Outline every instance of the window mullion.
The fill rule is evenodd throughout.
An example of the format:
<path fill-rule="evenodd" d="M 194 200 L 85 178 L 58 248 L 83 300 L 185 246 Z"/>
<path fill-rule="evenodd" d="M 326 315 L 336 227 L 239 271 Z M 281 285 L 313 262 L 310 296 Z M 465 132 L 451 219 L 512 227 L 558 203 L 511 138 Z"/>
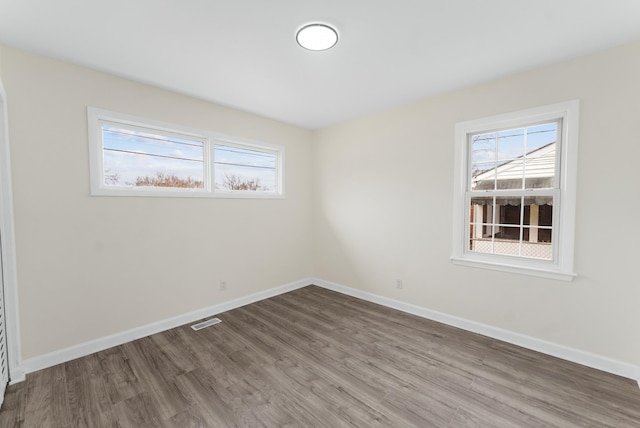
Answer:
<path fill-rule="evenodd" d="M 495 253 L 495 243 L 496 225 L 497 221 L 496 220 L 496 215 L 497 209 L 496 203 L 496 199 L 495 195 L 492 199 L 492 217 L 491 232 L 492 230 L 491 237 L 491 253 Z"/>
<path fill-rule="evenodd" d="M 521 196 L 520 210 L 519 235 L 519 256 L 522 256 L 523 249 L 524 235 L 524 211 L 525 206 L 524 201 L 524 196 Z"/>
<path fill-rule="evenodd" d="M 207 137 L 205 147 L 205 174 L 207 186 L 206 191 L 212 194 L 215 190 L 215 184 L 213 181 L 214 174 L 214 170 L 212 140 L 210 137 Z"/>

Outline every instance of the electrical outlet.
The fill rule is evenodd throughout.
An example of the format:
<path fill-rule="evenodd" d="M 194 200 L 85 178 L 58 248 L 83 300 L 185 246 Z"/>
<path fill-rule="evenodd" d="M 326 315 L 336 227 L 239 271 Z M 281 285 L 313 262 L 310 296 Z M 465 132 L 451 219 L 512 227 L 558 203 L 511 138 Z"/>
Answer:
<path fill-rule="evenodd" d="M 220 281 L 220 290 L 223 291 L 227 290 L 227 282 L 225 281 Z"/>
<path fill-rule="evenodd" d="M 397 280 L 396 281 L 396 288 L 399 289 L 403 289 L 403 280 L 399 279 Z"/>

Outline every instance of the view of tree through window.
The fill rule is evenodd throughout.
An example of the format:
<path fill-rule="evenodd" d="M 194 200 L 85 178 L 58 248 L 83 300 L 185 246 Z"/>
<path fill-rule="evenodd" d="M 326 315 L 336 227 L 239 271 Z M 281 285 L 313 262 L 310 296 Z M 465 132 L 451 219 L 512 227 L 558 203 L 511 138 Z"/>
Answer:
<path fill-rule="evenodd" d="M 254 150 L 227 145 L 220 145 L 216 144 L 214 149 L 215 169 L 215 179 L 216 187 L 227 191 L 240 190 L 260 191 L 273 192 L 277 190 L 277 154 L 264 151 Z"/>
<path fill-rule="evenodd" d="M 105 120 L 100 126 L 102 149 L 102 170 L 101 184 L 107 188 L 121 189 L 134 188 L 143 188 L 147 189 L 164 188 L 180 190 L 200 189 L 212 192 L 279 193 L 280 149 L 218 141 L 214 138 L 196 137 L 139 126 L 127 125 Z M 212 180 L 209 186 L 207 180 Z"/>
<path fill-rule="evenodd" d="M 126 128 L 102 125 L 103 146 L 104 184 L 110 186 L 122 186 L 129 187 L 136 186 L 182 188 L 203 188 L 205 175 L 204 162 L 204 145 L 202 141 L 174 136 L 160 135 Z"/>

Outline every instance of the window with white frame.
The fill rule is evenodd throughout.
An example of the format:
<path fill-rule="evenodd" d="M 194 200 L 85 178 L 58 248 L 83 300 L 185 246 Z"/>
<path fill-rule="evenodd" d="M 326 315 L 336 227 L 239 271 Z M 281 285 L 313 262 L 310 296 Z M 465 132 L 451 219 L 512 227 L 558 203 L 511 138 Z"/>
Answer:
<path fill-rule="evenodd" d="M 230 137 L 215 133 L 166 124 L 90 107 L 88 111 L 88 118 L 90 153 L 91 193 L 95 195 L 120 196 L 182 196 L 205 197 L 251 197 L 274 198 L 283 197 L 283 167 L 284 149 L 280 146 Z"/>
<path fill-rule="evenodd" d="M 568 280 L 573 279 L 573 253 L 577 155 L 578 100 L 456 124 L 456 143 L 453 263 Z"/>

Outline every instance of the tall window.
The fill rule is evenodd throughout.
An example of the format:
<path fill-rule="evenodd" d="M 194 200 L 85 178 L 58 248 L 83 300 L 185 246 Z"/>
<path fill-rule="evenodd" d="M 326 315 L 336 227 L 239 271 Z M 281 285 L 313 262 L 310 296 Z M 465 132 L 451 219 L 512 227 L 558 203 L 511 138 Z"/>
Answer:
<path fill-rule="evenodd" d="M 170 196 L 279 197 L 283 195 L 282 176 L 283 148 L 263 143 L 251 142 L 198 130 L 192 130 L 173 125 L 161 124 L 93 108 L 88 109 L 91 164 L 91 189 L 93 195 L 134 196 Z"/>
<path fill-rule="evenodd" d="M 578 102 L 575 101 L 483 119 L 461 123 L 456 126 L 456 188 L 453 260 L 456 263 L 565 279 L 573 278 L 573 233 L 574 229 Z"/>
<path fill-rule="evenodd" d="M 469 147 L 471 155 L 468 187 L 470 223 L 469 251 L 553 260 L 553 207 L 556 194 L 557 147 L 561 147 L 561 120 L 530 126 L 469 135 Z"/>

